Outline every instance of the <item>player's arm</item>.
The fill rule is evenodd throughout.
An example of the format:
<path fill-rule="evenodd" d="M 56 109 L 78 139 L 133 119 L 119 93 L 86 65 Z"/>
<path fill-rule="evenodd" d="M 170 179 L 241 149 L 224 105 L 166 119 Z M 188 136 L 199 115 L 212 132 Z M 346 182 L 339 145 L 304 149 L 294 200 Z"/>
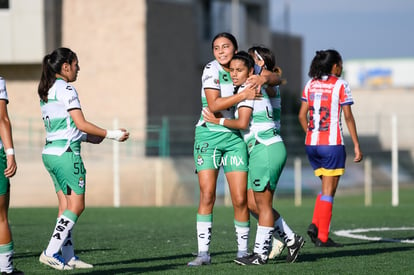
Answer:
<path fill-rule="evenodd" d="M 274 86 L 282 84 L 283 81 L 280 74 L 276 72 L 272 72 L 266 69 L 263 69 L 260 74 L 261 75 L 257 75 L 255 74 L 250 76 L 247 81 L 253 88 L 258 87 L 260 87 L 266 84 L 270 86 Z"/>
<path fill-rule="evenodd" d="M 342 108 L 344 115 L 345 121 L 352 140 L 354 145 L 354 154 L 355 152 L 354 162 L 360 162 L 363 158 L 363 156 L 362 152 L 360 148 L 359 141 L 357 133 L 355 120 L 352 112 L 351 105 L 343 105 Z"/>
<path fill-rule="evenodd" d="M 240 107 L 238 110 L 238 115 L 239 115 L 237 119 L 216 118 L 213 113 L 208 110 L 208 108 L 204 108 L 203 111 L 203 119 L 208 122 L 225 126 L 229 128 L 243 130 L 248 128 L 252 111 L 253 110 L 249 107 Z"/>
<path fill-rule="evenodd" d="M 7 100 L 0 100 L 0 136 L 6 153 L 7 161 L 7 166 L 4 171 L 4 175 L 9 178 L 15 175 L 17 168 L 14 152 L 11 123 L 8 115 L 7 108 Z"/>
<path fill-rule="evenodd" d="M 308 104 L 306 101 L 302 101 L 300 109 L 298 115 L 299 122 L 301 126 L 305 133 L 307 132 L 308 124 L 308 116 L 307 118 L 308 112 Z"/>
<path fill-rule="evenodd" d="M 204 92 L 207 100 L 208 106 L 211 112 L 215 113 L 216 112 L 230 108 L 240 102 L 247 99 L 253 99 L 261 97 L 260 89 L 254 89 L 250 87 L 247 87 L 241 92 L 228 97 L 220 97 L 220 91 L 216 89 L 205 88 Z"/>
<path fill-rule="evenodd" d="M 93 136 L 97 136 L 102 138 L 106 138 L 113 139 L 119 141 L 124 141 L 128 139 L 129 133 L 125 129 L 113 130 L 106 130 L 95 125 L 86 120 L 81 109 L 73 109 L 68 111 L 69 112 L 77 128 L 81 131 L 89 135 Z"/>

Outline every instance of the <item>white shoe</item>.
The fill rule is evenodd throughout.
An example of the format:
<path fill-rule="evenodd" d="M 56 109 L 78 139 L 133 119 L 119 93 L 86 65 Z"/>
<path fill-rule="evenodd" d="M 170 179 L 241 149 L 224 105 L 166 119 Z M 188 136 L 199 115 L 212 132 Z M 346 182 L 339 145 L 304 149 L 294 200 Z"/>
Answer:
<path fill-rule="evenodd" d="M 285 243 L 284 243 L 278 239 L 274 237 L 272 237 L 272 248 L 269 254 L 269 259 L 274 259 L 278 257 L 282 254 L 283 251 L 286 246 Z"/>
<path fill-rule="evenodd" d="M 89 268 L 93 268 L 93 265 L 91 264 L 89 264 L 79 259 L 79 257 L 75 256 L 68 261 L 67 265 L 71 266 L 73 268 L 84 269 Z"/>
<path fill-rule="evenodd" d="M 74 268 L 70 266 L 65 264 L 64 260 L 60 254 L 59 253 L 55 253 L 52 257 L 45 254 L 45 251 L 43 251 L 40 256 L 39 259 L 40 262 L 53 268 L 59 270 L 71 270 Z"/>
<path fill-rule="evenodd" d="M 189 266 L 198 266 L 207 265 L 211 264 L 211 259 L 209 254 L 205 253 L 206 254 L 198 254 L 198 256 L 192 261 L 187 264 Z"/>

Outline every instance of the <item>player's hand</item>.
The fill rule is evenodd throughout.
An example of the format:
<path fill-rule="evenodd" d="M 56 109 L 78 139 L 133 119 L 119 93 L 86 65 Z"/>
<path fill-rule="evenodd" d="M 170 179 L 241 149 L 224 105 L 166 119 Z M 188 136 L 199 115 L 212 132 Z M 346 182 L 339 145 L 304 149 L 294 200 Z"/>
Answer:
<path fill-rule="evenodd" d="M 356 146 L 354 149 L 355 156 L 354 158 L 354 162 L 358 163 L 359 162 L 363 160 L 363 155 L 359 147 L 360 146 Z"/>
<path fill-rule="evenodd" d="M 106 138 L 114 140 L 121 142 L 122 142 L 128 139 L 129 137 L 129 133 L 126 129 L 122 128 L 121 129 L 115 130 L 107 130 Z"/>
<path fill-rule="evenodd" d="M 125 128 L 123 128 L 119 129 L 123 132 L 123 135 L 118 141 L 122 142 L 127 140 L 128 139 L 130 134 L 129 133 Z"/>
<path fill-rule="evenodd" d="M 247 84 L 253 88 L 259 88 L 265 84 L 266 83 L 266 79 L 262 76 L 258 75 L 252 75 L 247 79 L 246 84 Z"/>
<path fill-rule="evenodd" d="M 263 96 L 261 93 L 261 86 L 255 86 L 251 84 L 247 84 L 246 88 L 240 93 L 243 93 L 245 97 L 245 99 L 250 100 L 259 99 L 263 97 Z"/>
<path fill-rule="evenodd" d="M 202 111 L 203 119 L 207 122 L 213 123 L 215 124 L 219 124 L 219 118 L 215 118 L 217 117 L 210 111 L 208 107 L 204 107 Z"/>
<path fill-rule="evenodd" d="M 17 167 L 15 159 L 15 155 L 7 155 L 7 167 L 4 171 L 4 173 L 5 177 L 10 178 L 14 176 L 17 170 Z"/>

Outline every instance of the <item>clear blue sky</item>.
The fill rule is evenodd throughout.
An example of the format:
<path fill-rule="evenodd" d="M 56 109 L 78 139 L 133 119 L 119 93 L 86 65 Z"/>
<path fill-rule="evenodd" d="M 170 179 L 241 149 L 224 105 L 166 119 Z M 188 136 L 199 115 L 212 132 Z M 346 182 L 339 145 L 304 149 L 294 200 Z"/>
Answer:
<path fill-rule="evenodd" d="M 338 50 L 345 61 L 351 59 L 414 57 L 414 0 L 348 0 L 344 1 L 330 0 L 270 0 L 270 19 L 271 29 L 277 31 L 284 31 L 288 30 L 291 34 L 303 36 L 304 76 L 306 76 L 307 70 L 316 50 L 331 48 Z M 285 4 L 289 4 L 289 21 L 285 20 L 285 8 Z"/>

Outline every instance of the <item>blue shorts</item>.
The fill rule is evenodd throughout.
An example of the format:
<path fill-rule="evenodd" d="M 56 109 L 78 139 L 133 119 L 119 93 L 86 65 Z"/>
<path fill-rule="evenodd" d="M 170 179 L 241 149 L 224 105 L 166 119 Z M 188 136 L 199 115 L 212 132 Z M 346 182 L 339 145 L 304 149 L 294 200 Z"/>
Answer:
<path fill-rule="evenodd" d="M 314 170 L 315 176 L 340 176 L 344 174 L 345 170 L 346 153 L 344 145 L 336 145 L 326 146 L 318 145 L 316 146 L 306 146 L 306 152 L 311 165 Z"/>

